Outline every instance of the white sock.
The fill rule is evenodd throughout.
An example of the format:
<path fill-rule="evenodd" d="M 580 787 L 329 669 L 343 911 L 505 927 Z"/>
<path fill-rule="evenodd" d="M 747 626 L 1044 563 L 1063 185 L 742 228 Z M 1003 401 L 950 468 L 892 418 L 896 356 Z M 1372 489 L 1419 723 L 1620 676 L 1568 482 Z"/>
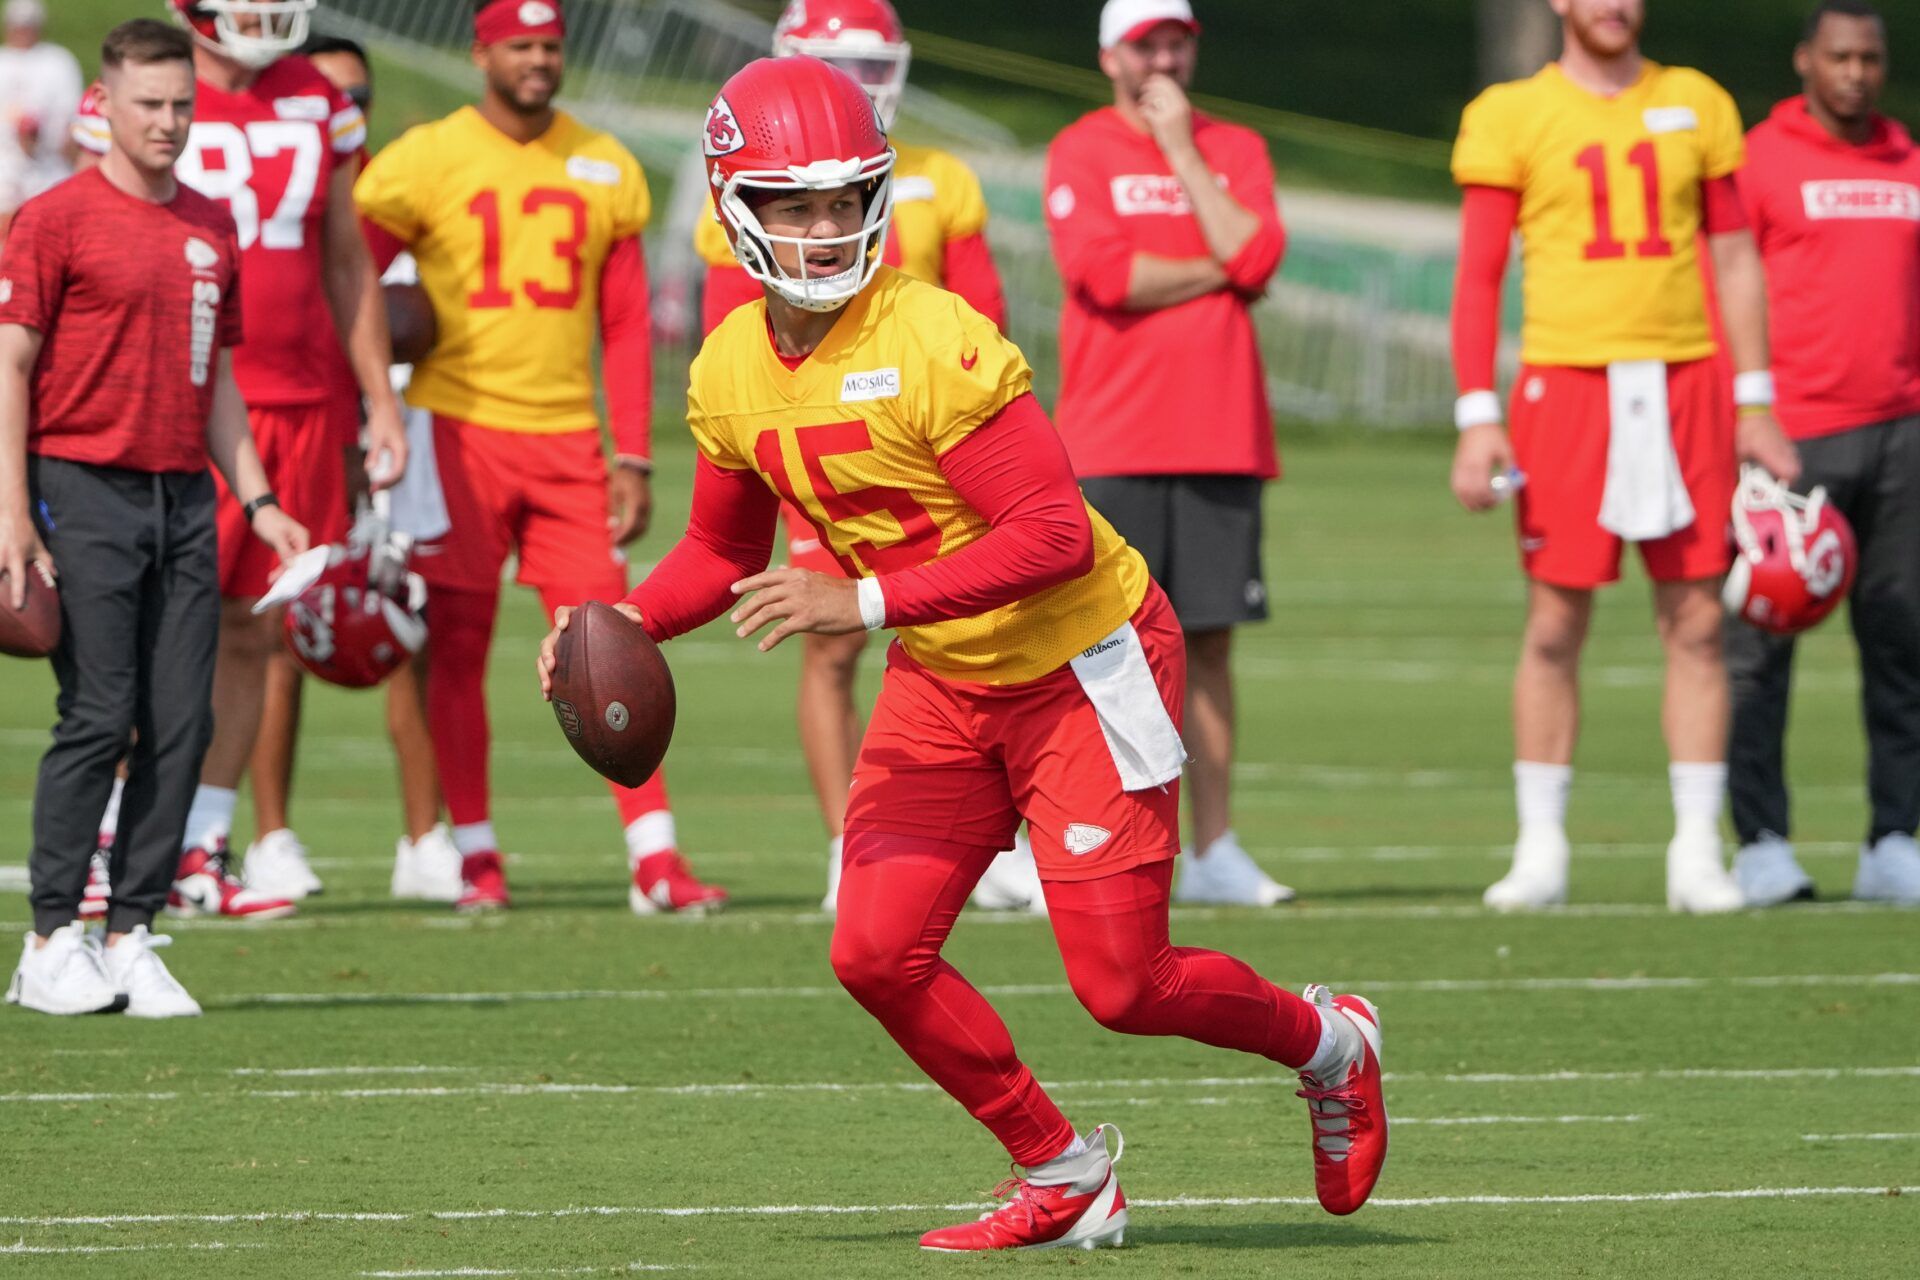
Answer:
<path fill-rule="evenodd" d="M 1564 833 L 1566 808 L 1573 770 L 1571 766 L 1522 761 L 1513 764 L 1517 810 L 1520 830 L 1523 835 L 1530 829 Z"/>
<path fill-rule="evenodd" d="M 1727 767 L 1723 762 L 1688 763 L 1674 762 L 1668 767 L 1677 834 L 1717 834 L 1726 790 Z"/>
<path fill-rule="evenodd" d="M 840 863 L 843 855 L 844 841 L 844 836 L 834 836 L 830 842 L 829 847 L 830 861 L 835 864 Z"/>
<path fill-rule="evenodd" d="M 99 825 L 101 835 L 112 836 L 117 834 L 119 815 L 126 781 L 116 775 L 110 796 Z"/>
<path fill-rule="evenodd" d="M 1301 1072 L 1324 1082 L 1343 1078 L 1347 1069 L 1359 1058 L 1363 1043 L 1359 1031 L 1345 1015 L 1336 1010 L 1315 1006 L 1322 1023 L 1321 1035 L 1313 1058 L 1301 1068 Z"/>
<path fill-rule="evenodd" d="M 1105 1179 L 1108 1162 L 1104 1155 L 1098 1159 L 1084 1138 L 1076 1134 L 1070 1146 L 1059 1155 L 1040 1165 L 1028 1167 L 1025 1171 L 1025 1180 L 1036 1185 L 1076 1184 L 1075 1191 L 1083 1190 L 1078 1184 L 1091 1181 L 1092 1185 L 1083 1189 L 1094 1191 Z"/>
<path fill-rule="evenodd" d="M 677 836 L 673 816 L 670 811 L 663 809 L 644 814 L 625 825 L 625 837 L 630 863 L 637 863 L 639 859 L 656 853 L 677 849 Z"/>
<path fill-rule="evenodd" d="M 200 784 L 197 788 L 190 809 L 182 848 L 212 849 L 217 842 L 224 841 L 231 831 L 237 796 L 237 790 Z"/>
<path fill-rule="evenodd" d="M 490 820 L 452 827 L 452 837 L 456 848 L 463 857 L 488 852 L 498 852 L 498 841 Z"/>

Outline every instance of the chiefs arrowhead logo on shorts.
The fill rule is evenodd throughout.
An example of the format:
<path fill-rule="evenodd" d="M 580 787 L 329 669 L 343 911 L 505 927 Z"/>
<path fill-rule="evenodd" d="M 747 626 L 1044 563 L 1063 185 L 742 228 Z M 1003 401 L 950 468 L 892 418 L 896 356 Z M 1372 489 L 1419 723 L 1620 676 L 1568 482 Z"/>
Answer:
<path fill-rule="evenodd" d="M 723 156 L 739 150 L 744 144 L 744 138 L 738 126 L 732 109 L 723 97 L 717 97 L 710 108 L 706 120 L 704 150 L 708 157 Z"/>
<path fill-rule="evenodd" d="M 1111 839 L 1112 833 L 1106 829 L 1092 824 L 1072 823 L 1065 829 L 1063 843 L 1068 853 L 1074 856 L 1082 856 L 1096 849 Z"/>

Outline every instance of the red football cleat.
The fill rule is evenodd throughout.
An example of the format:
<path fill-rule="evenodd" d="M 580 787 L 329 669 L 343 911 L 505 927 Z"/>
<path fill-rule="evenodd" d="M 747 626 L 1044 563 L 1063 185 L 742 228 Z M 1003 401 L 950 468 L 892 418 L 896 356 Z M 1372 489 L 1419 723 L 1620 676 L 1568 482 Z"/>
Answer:
<path fill-rule="evenodd" d="M 920 1246 L 930 1251 L 961 1252 L 1000 1250 L 1042 1250 L 1069 1247 L 1085 1249 L 1123 1244 L 1128 1218 L 1125 1199 L 1112 1168 L 1124 1145 L 1120 1142 L 1107 1164 L 1104 1180 L 1092 1192 L 1075 1192 L 1073 1185 L 1036 1185 L 1016 1177 L 1005 1180 L 992 1194 L 1006 1203 L 975 1221 L 930 1231 L 921 1237 Z M 1104 1151 L 1108 1125 L 1097 1127 L 1088 1145 Z"/>
<path fill-rule="evenodd" d="M 183 917 L 205 914 L 239 919 L 270 920 L 291 915 L 298 909 L 293 901 L 269 896 L 248 888 L 229 870 L 226 840 L 220 839 L 210 848 L 193 847 L 183 853 L 177 866 L 167 905 L 168 914 Z"/>
<path fill-rule="evenodd" d="M 1352 1214 L 1367 1201 L 1380 1175 L 1388 1150 L 1388 1121 L 1383 1098 L 1380 1059 L 1381 1039 L 1378 1011 L 1372 1003 L 1356 995 L 1332 996 L 1326 988 L 1315 983 L 1303 990 L 1303 998 L 1328 1013 L 1343 1015 L 1361 1032 L 1361 1054 L 1338 1083 L 1328 1084 L 1302 1071 L 1300 1097 L 1307 1101 L 1312 1123 L 1316 1192 L 1323 1209 L 1335 1215 Z"/>
<path fill-rule="evenodd" d="M 463 888 L 454 908 L 460 912 L 475 913 L 506 909 L 511 903 L 501 855 L 495 850 L 466 855 L 462 858 L 461 873 Z"/>
<path fill-rule="evenodd" d="M 727 890 L 704 883 L 696 878 L 685 860 L 677 851 L 667 850 L 642 857 L 635 863 L 630 888 L 630 906 L 635 915 L 647 915 L 665 912 L 674 913 L 700 914 L 720 910 L 728 900 Z"/>

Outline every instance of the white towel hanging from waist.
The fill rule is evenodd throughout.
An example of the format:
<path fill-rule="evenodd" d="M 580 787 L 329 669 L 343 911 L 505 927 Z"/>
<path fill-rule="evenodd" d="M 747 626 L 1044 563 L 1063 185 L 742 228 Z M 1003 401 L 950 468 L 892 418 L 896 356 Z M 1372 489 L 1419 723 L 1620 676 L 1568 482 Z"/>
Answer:
<path fill-rule="evenodd" d="M 1608 366 L 1610 429 L 1606 478 L 1599 518 L 1602 527 L 1628 541 L 1648 541 L 1662 538 L 1691 525 L 1696 517 L 1673 444 L 1666 364 L 1660 360 L 1614 362 Z"/>
<path fill-rule="evenodd" d="M 1135 628 L 1129 621 L 1069 662 L 1094 709 L 1124 791 L 1141 791 L 1161 786 L 1180 776 L 1187 751 L 1167 710 Z"/>

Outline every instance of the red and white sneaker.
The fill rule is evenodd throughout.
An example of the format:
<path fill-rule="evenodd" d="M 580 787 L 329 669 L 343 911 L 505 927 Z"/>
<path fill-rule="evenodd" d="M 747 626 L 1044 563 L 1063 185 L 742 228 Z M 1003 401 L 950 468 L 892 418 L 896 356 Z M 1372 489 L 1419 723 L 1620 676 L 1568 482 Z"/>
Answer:
<path fill-rule="evenodd" d="M 78 910 L 79 919 L 91 921 L 104 918 L 107 913 L 110 896 L 110 860 L 113 837 L 102 832 L 98 847 L 90 859 L 88 878 Z"/>
<path fill-rule="evenodd" d="M 237 919 L 270 920 L 294 914 L 297 908 L 294 902 L 249 889 L 229 869 L 227 844 L 223 838 L 212 848 L 193 847 L 181 854 L 167 904 L 168 913 L 179 918 L 205 914 Z"/>
<path fill-rule="evenodd" d="M 1356 995 L 1333 996 L 1326 987 L 1315 983 L 1303 989 L 1302 998 L 1329 1014 L 1343 1015 L 1360 1033 L 1360 1054 L 1337 1082 L 1325 1082 L 1303 1071 L 1298 1096 L 1307 1101 L 1312 1124 L 1316 1193 L 1323 1208 L 1334 1215 L 1352 1214 L 1368 1200 L 1383 1167 L 1388 1149 L 1388 1119 L 1383 1101 L 1379 1015 L 1373 1003 Z"/>
<path fill-rule="evenodd" d="M 454 907 L 458 912 L 475 913 L 507 909 L 511 903 L 501 855 L 496 850 L 464 855 L 461 864 L 462 892 Z"/>
<path fill-rule="evenodd" d="M 928 1251 L 961 1252 L 1000 1250 L 1043 1250 L 1070 1247 L 1092 1250 L 1098 1247 L 1123 1245 L 1128 1216 L 1125 1199 L 1112 1168 L 1124 1150 L 1124 1141 L 1111 1125 L 1100 1125 L 1088 1139 L 1087 1147 L 1098 1155 L 1094 1172 L 1105 1174 L 1090 1190 L 1078 1190 L 1087 1184 L 1037 1185 L 1017 1177 L 1003 1181 L 992 1194 L 1006 1203 L 971 1222 L 929 1231 L 921 1238 L 920 1246 Z M 1110 1157 L 1106 1155 L 1106 1133 L 1112 1130 L 1116 1145 Z"/>
<path fill-rule="evenodd" d="M 703 914 L 722 909 L 728 900 L 729 894 L 721 887 L 707 884 L 697 879 L 684 859 L 676 850 L 666 850 L 641 857 L 634 864 L 630 889 L 630 908 L 636 916 L 663 913 Z"/>

